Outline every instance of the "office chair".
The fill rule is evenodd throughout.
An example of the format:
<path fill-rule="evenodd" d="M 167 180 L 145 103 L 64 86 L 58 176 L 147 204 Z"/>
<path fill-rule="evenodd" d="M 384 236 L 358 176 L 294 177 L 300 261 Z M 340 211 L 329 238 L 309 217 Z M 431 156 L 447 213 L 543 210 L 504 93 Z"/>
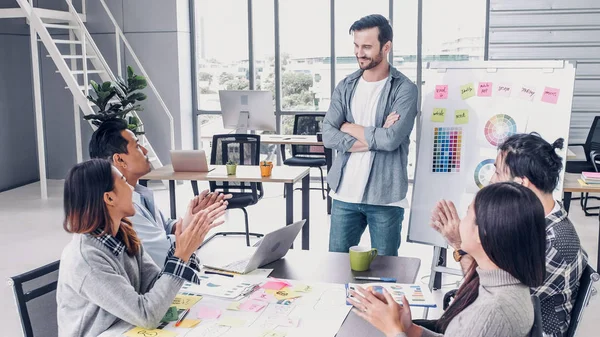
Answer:
<path fill-rule="evenodd" d="M 260 157 L 260 136 L 248 134 L 225 134 L 213 136 L 211 156 L 211 165 L 224 165 L 231 160 L 237 163 L 238 166 L 243 165 L 259 165 Z M 217 236 L 238 235 L 246 235 L 246 245 L 250 247 L 250 235 L 259 238 L 265 236 L 262 234 L 249 232 L 249 222 L 246 207 L 256 204 L 264 195 L 262 183 L 228 182 L 218 182 L 210 181 L 209 183 L 211 192 L 220 191 L 224 193 L 230 193 L 234 196 L 228 200 L 228 209 L 240 209 L 244 212 L 245 220 L 245 232 L 220 232 L 216 233 L 204 241 L 202 246 Z M 192 186 L 194 190 L 194 194 L 198 195 L 197 181 L 193 181 Z"/>
<path fill-rule="evenodd" d="M 583 148 L 586 157 L 585 161 L 578 160 L 574 161 L 567 161 L 565 171 L 571 173 L 581 174 L 581 172 L 598 172 L 600 164 L 600 116 L 596 116 L 593 121 L 585 143 L 569 144 L 569 146 L 579 146 Z M 573 198 L 573 200 L 580 199 L 580 204 L 586 216 L 599 215 L 598 213 L 592 213 L 588 210 L 600 209 L 600 206 L 591 207 L 587 207 L 588 199 L 600 200 L 600 197 L 589 196 L 589 193 L 581 193 L 581 198 Z"/>
<path fill-rule="evenodd" d="M 588 264 L 584 270 L 580 279 L 580 283 L 576 301 L 571 313 L 571 319 L 569 327 L 567 331 L 567 337 L 573 337 L 575 336 L 580 322 L 583 316 L 584 309 L 587 307 L 592 296 L 596 295 L 597 292 L 592 283 L 600 281 L 600 275 L 594 271 L 592 267 Z"/>
<path fill-rule="evenodd" d="M 317 168 L 320 170 L 322 196 L 325 201 L 326 197 L 324 179 L 324 175 L 322 167 L 326 165 L 325 149 L 324 146 L 291 145 L 292 153 L 292 157 L 287 159 L 285 153 L 285 145 L 281 144 L 281 153 L 284 165 L 293 166 Z M 315 135 L 318 133 L 322 132 L 322 127 L 325 114 L 296 114 L 294 120 L 293 135 Z M 284 190 L 284 198 L 285 196 L 285 188 Z"/>
<path fill-rule="evenodd" d="M 37 336 L 50 337 L 58 336 L 56 290 L 58 277 L 59 261 L 56 261 L 49 264 L 13 277 L 9 279 L 8 284 L 13 287 L 17 307 L 20 318 L 24 336 L 29 337 Z"/>

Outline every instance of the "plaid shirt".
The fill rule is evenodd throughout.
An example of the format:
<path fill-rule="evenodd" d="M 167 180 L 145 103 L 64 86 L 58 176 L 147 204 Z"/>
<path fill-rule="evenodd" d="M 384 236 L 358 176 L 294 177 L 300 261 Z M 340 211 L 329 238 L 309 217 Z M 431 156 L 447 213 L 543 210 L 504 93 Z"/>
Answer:
<path fill-rule="evenodd" d="M 187 263 L 175 256 L 174 257 L 175 249 L 175 244 L 174 242 L 169 251 L 163 268 L 160 274 L 169 274 L 183 279 L 191 283 L 200 284 L 200 280 L 195 272 L 200 270 L 200 263 L 194 252 Z M 105 233 L 101 229 L 97 229 L 90 234 L 98 240 L 113 254 L 118 257 L 125 249 L 125 243 L 109 234 Z"/>
<path fill-rule="evenodd" d="M 587 264 L 587 255 L 581 247 L 578 236 L 572 223 L 567 217 L 567 213 L 559 202 L 560 209 L 546 216 L 546 277 L 542 286 L 531 290 L 533 294 L 539 297 L 541 306 L 544 336 L 561 337 L 567 332 L 570 320 L 571 311 L 575 302 L 582 272 Z"/>

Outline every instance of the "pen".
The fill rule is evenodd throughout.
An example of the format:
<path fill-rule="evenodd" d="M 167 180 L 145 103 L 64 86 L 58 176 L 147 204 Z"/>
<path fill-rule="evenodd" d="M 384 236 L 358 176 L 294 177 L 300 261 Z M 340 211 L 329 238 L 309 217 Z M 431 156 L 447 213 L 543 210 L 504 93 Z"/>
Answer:
<path fill-rule="evenodd" d="M 254 286 L 245 291 L 240 295 L 243 297 L 245 297 L 260 288 L 260 286 L 258 285 L 254 285 Z"/>
<path fill-rule="evenodd" d="M 190 310 L 190 308 L 186 309 L 179 319 L 177 321 L 175 324 L 175 327 L 178 327 L 181 323 L 185 317 L 186 317 Z"/>
<path fill-rule="evenodd" d="M 209 274 L 210 276 L 210 274 L 223 276 L 227 277 L 231 277 L 233 278 L 234 276 L 229 274 L 216 272 L 212 271 L 204 271 L 205 274 Z"/>
<path fill-rule="evenodd" d="M 361 276 L 357 276 L 356 275 L 355 280 L 375 281 L 386 282 L 390 282 L 395 283 L 396 281 L 396 279 L 395 278 L 383 277 L 369 277 Z"/>

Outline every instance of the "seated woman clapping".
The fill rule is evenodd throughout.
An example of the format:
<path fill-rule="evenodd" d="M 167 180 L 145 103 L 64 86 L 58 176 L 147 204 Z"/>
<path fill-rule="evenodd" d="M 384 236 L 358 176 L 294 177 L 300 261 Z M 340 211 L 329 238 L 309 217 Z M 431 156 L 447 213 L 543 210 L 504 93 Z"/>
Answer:
<path fill-rule="evenodd" d="M 194 253 L 210 229 L 223 223 L 215 221 L 226 211 L 222 201 L 198 213 L 187 227 L 178 226 L 176 245 L 172 246 L 164 266 L 157 266 L 145 252 L 127 218 L 135 213 L 132 201 L 132 188 L 121 173 L 106 160 L 93 159 L 76 165 L 68 173 L 64 187 L 64 208 L 65 214 L 64 229 L 74 235 L 71 241 L 64 249 L 61 259 L 57 292 L 59 336 L 96 336 L 129 324 L 146 328 L 153 328 L 157 326 L 185 281 L 199 283 L 196 273 L 199 267 Z"/>
<path fill-rule="evenodd" d="M 534 315 L 529 288 L 539 286 L 544 281 L 545 271 L 545 223 L 543 207 L 537 196 L 530 190 L 515 183 L 498 183 L 487 186 L 478 192 L 473 202 L 469 207 L 467 216 L 460 222 L 460 236 L 462 240 L 462 249 L 470 254 L 476 261 L 469 270 L 453 302 L 438 323 L 444 334 L 437 334 L 417 325 L 413 324 L 409 304 L 404 298 L 402 306 L 395 302 L 389 293 L 377 294 L 358 287 L 358 292 L 350 292 L 357 300 L 352 301 L 356 313 L 390 337 L 446 336 L 477 337 L 523 337 L 528 335 L 533 325 Z"/>

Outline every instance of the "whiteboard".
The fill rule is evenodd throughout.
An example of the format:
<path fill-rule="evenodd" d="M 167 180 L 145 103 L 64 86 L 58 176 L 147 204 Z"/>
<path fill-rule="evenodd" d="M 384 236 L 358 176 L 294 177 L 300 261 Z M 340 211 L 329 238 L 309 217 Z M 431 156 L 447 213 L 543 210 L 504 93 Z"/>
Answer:
<path fill-rule="evenodd" d="M 497 154 L 497 146 L 510 134 L 536 131 L 550 143 L 561 137 L 565 139 L 565 148 L 558 153 L 564 159 L 560 182 L 554 197 L 560 201 L 568 140 L 575 71 L 575 67 L 570 63 L 563 61 L 478 61 L 474 62 L 430 62 L 424 72 L 423 100 L 419 119 L 420 131 L 417 141 L 417 158 L 407 241 L 443 247 L 448 247 L 443 237 L 430 227 L 431 212 L 439 199 L 453 200 L 460 216 L 464 216 L 477 191 L 487 184 L 494 171 L 493 165 Z"/>

